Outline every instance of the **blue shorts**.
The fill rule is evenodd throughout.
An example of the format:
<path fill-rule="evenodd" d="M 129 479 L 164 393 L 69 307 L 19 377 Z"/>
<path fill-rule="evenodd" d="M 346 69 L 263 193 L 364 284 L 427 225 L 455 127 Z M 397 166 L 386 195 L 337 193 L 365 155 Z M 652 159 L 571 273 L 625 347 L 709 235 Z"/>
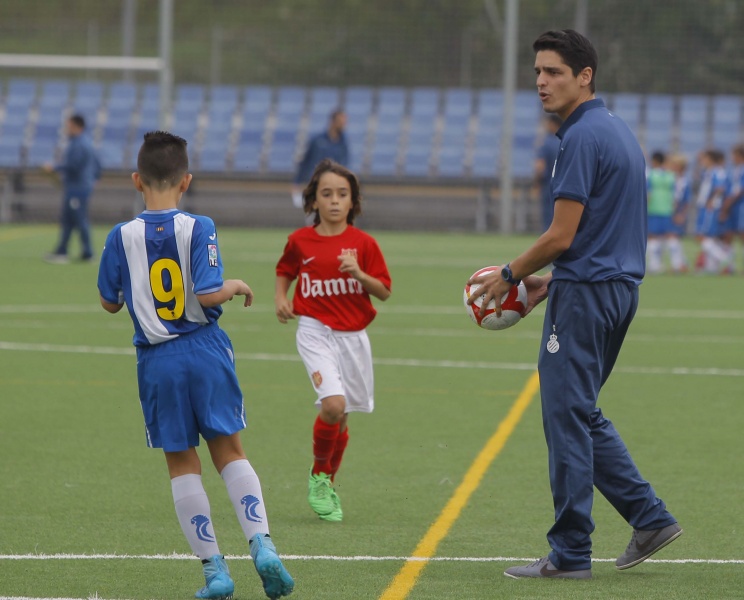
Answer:
<path fill-rule="evenodd" d="M 663 215 L 648 215 L 648 235 L 665 235 L 671 232 L 673 225 L 671 216 Z"/>
<path fill-rule="evenodd" d="M 696 222 L 696 227 L 695 231 L 697 235 L 705 237 L 715 237 L 719 235 L 720 229 L 720 225 L 718 220 L 719 210 L 717 209 L 709 210 L 703 207 L 697 209 Z"/>
<path fill-rule="evenodd" d="M 221 435 L 230 436 L 246 427 L 243 397 L 236 377 L 232 344 L 227 335 L 215 322 L 191 333 L 157 345 L 137 348 L 137 366 L 140 400 L 144 416 L 148 446 L 170 452 L 182 451 L 199 445 L 199 434 L 207 441 Z"/>
<path fill-rule="evenodd" d="M 740 200 L 730 208 L 728 219 L 720 223 L 721 231 L 725 233 L 727 232 L 734 233 L 744 233 L 744 201 Z"/>

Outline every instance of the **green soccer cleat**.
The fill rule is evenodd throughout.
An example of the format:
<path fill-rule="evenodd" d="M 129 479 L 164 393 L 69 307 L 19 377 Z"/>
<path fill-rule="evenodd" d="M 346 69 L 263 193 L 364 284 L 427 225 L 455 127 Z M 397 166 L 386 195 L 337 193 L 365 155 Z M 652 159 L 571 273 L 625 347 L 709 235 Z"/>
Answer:
<path fill-rule="evenodd" d="M 339 521 L 343 518 L 339 500 L 332 487 L 330 477 L 324 473 L 320 473 L 315 475 L 311 472 L 309 477 L 308 492 L 308 501 L 312 509 L 322 519 L 330 521 Z"/>
<path fill-rule="evenodd" d="M 214 555 L 210 559 L 203 561 L 203 569 L 206 582 L 205 586 L 196 592 L 195 598 L 211 600 L 229 600 L 233 597 L 234 587 L 234 583 L 230 576 L 228 568 L 223 555 Z"/>
<path fill-rule="evenodd" d="M 272 539 L 266 534 L 256 534 L 250 541 L 250 552 L 256 569 L 261 579 L 267 597 L 273 600 L 290 595 L 294 588 L 294 581 L 283 565 L 277 554 Z"/>

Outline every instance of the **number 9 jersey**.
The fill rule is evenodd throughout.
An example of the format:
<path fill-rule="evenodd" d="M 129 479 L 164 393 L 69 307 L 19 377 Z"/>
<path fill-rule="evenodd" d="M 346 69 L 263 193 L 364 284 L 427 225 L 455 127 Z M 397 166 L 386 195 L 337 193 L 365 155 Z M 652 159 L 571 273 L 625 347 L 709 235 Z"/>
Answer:
<path fill-rule="evenodd" d="M 102 255 L 99 269 L 98 286 L 102 299 L 115 304 L 126 304 L 135 327 L 134 346 L 147 346 L 169 341 L 217 320 L 222 312 L 221 306 L 203 308 L 195 295 L 216 292 L 223 287 L 223 271 L 214 223 L 209 217 L 189 214 L 176 209 L 161 211 L 145 211 L 133 220 L 116 226 L 108 235 Z"/>

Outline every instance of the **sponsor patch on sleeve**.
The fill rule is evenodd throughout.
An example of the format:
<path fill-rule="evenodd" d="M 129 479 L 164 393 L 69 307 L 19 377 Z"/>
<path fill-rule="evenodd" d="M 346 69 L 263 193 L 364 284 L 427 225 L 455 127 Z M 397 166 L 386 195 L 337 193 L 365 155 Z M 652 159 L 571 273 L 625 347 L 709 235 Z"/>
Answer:
<path fill-rule="evenodd" d="M 210 267 L 218 267 L 218 260 L 217 245 L 213 244 L 208 244 L 208 259 Z"/>

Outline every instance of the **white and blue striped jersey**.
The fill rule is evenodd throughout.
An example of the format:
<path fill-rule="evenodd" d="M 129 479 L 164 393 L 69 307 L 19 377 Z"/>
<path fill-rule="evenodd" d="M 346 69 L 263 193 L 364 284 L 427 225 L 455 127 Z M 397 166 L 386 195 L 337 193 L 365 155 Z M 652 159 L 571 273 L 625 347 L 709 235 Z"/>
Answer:
<path fill-rule="evenodd" d="M 196 295 L 217 291 L 223 287 L 223 270 L 214 222 L 209 218 L 172 209 L 163 211 L 145 211 L 131 221 L 117 225 L 108 235 L 102 255 L 99 269 L 98 286 L 102 299 L 115 304 L 126 303 L 135 328 L 134 346 L 149 346 L 169 341 L 218 319 L 222 312 L 222 307 L 203 308 Z"/>

